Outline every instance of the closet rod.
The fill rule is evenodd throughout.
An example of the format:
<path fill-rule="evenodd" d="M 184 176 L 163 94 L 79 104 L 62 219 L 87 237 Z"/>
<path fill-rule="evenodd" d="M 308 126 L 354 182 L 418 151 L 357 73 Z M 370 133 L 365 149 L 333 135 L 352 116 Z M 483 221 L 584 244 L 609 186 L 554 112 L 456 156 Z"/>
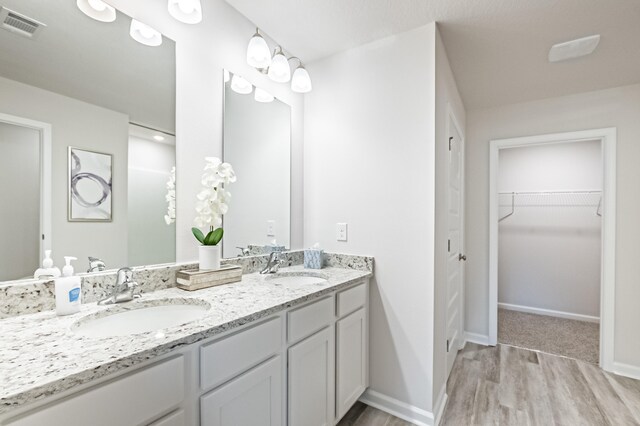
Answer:
<path fill-rule="evenodd" d="M 579 191 L 526 191 L 516 192 L 512 191 L 504 192 L 499 192 L 500 195 L 553 195 L 570 194 L 568 195 L 577 194 L 599 194 L 603 191 L 599 190 L 583 190 Z"/>

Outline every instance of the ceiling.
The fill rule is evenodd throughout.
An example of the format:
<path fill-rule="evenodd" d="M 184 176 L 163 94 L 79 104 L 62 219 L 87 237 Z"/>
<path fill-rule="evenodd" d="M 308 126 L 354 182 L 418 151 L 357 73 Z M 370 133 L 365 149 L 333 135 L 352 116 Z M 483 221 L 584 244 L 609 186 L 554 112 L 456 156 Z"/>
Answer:
<path fill-rule="evenodd" d="M 308 63 L 368 42 L 436 21 L 439 26 L 457 83 L 465 104 L 468 109 L 507 104 L 625 85 L 640 82 L 640 0 L 261 0 L 225 0 L 292 53 Z M 602 34 L 601 42 L 593 55 L 565 62 L 552 64 L 546 59 L 551 45 L 593 34 Z"/>
<path fill-rule="evenodd" d="M 175 42 L 165 37 L 160 47 L 147 47 L 133 40 L 129 35 L 130 18 L 118 11 L 116 22 L 109 23 L 98 22 L 84 15 L 76 6 L 76 1 L 2 0 L 1 5 L 47 25 L 35 38 L 31 39 L 0 29 L 0 76 L 57 93 L 129 115 L 130 121 L 171 133 L 175 133 Z"/>

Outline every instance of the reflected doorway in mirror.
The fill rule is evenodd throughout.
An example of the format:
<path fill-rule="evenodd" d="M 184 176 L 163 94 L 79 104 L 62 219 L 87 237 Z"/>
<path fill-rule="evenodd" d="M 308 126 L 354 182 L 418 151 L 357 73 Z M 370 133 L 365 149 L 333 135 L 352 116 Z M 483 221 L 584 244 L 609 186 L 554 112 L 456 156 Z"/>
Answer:
<path fill-rule="evenodd" d="M 88 222 L 111 222 L 112 218 L 112 155 L 80 149 L 73 147 L 68 148 L 68 219 L 71 223 L 75 221 Z"/>

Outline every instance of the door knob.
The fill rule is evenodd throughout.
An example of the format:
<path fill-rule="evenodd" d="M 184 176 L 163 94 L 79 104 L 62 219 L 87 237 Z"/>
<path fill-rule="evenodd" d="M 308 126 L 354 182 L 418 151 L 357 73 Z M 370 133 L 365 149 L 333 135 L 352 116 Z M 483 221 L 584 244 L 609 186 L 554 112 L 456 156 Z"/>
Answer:
<path fill-rule="evenodd" d="M 460 253 L 459 256 L 459 261 L 466 261 L 467 259 L 466 255 L 464 255 Z"/>

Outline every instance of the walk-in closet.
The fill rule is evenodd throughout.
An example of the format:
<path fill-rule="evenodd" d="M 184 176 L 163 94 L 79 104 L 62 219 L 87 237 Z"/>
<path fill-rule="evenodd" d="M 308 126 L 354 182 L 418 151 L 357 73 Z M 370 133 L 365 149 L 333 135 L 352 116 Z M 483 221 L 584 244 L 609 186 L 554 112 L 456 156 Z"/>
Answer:
<path fill-rule="evenodd" d="M 515 147 L 499 150 L 498 186 L 499 220 L 498 231 L 498 341 L 502 343 L 583 360 L 597 364 L 599 360 L 601 278 L 602 180 L 602 152 L 600 139 Z"/>

